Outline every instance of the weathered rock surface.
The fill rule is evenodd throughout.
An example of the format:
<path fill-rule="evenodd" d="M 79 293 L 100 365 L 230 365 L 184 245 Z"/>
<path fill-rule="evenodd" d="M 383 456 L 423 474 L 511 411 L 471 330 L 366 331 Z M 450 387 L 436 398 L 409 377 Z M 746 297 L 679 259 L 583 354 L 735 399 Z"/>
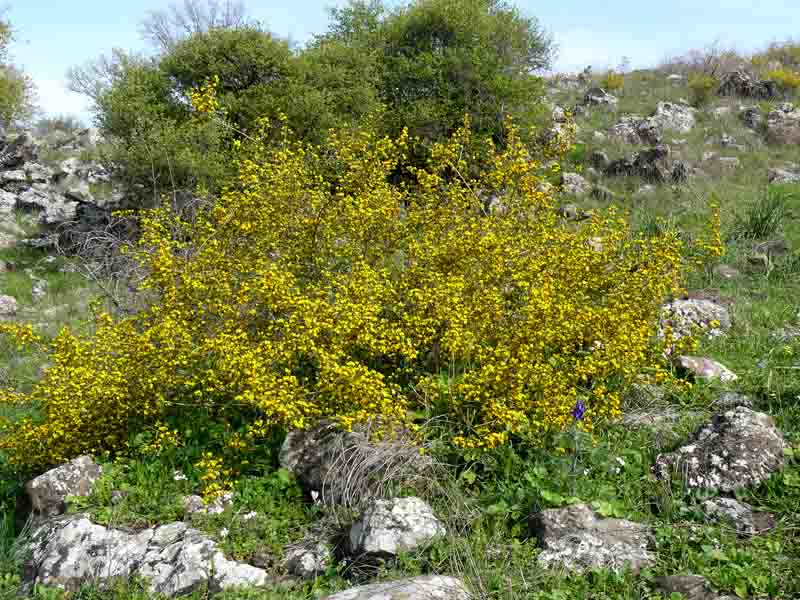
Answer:
<path fill-rule="evenodd" d="M 590 185 L 583 176 L 576 173 L 564 173 L 562 176 L 562 183 L 564 191 L 568 194 L 579 195 L 587 193 L 590 189 Z"/>
<path fill-rule="evenodd" d="M 0 295 L 0 317 L 8 317 L 16 315 L 18 309 L 18 305 L 17 301 L 14 297 L 6 295 Z"/>
<path fill-rule="evenodd" d="M 738 376 L 724 365 L 707 357 L 685 356 L 678 357 L 678 363 L 680 367 L 697 378 L 711 380 L 718 380 L 723 383 L 727 383 L 738 380 Z"/>
<path fill-rule="evenodd" d="M 405 580 L 361 586 L 347 590 L 328 596 L 322 600 L 468 600 L 472 597 L 463 583 L 459 580 L 451 577 L 437 576 L 425 576 Z"/>
<path fill-rule="evenodd" d="M 722 336 L 731 328 L 732 322 L 729 311 L 723 306 L 710 300 L 700 299 L 677 299 L 666 304 L 661 308 L 660 325 L 660 330 L 663 334 L 665 327 L 671 329 L 673 338 L 678 339 L 700 333 L 712 338 Z"/>
<path fill-rule="evenodd" d="M 348 504 L 356 506 L 370 499 L 371 494 L 370 481 L 379 480 L 382 474 L 391 473 L 393 481 L 409 483 L 419 478 L 428 476 L 434 467 L 430 458 L 420 453 L 419 448 L 399 431 L 396 438 L 383 441 L 370 441 L 363 430 L 344 431 L 329 422 L 324 422 L 311 429 L 294 431 L 289 433 L 281 449 L 279 458 L 281 466 L 294 473 L 305 490 L 312 495 L 318 495 L 321 501 L 328 504 Z"/>
<path fill-rule="evenodd" d="M 724 74 L 721 78 L 718 90 L 718 94 L 722 96 L 736 96 L 767 100 L 776 96 L 778 92 L 777 84 L 771 81 L 763 81 L 753 78 L 746 71 L 738 70 Z"/>
<path fill-rule="evenodd" d="M 352 526 L 349 535 L 350 552 L 355 555 L 395 555 L 400 552 L 413 550 L 446 533 L 445 527 L 435 516 L 430 506 L 421 499 L 414 497 L 407 497 L 388 500 L 378 500 L 372 503 Z"/>
<path fill-rule="evenodd" d="M 603 89 L 598 87 L 595 87 L 588 90 L 584 96 L 584 105 L 615 105 L 619 102 L 617 98 Z"/>
<path fill-rule="evenodd" d="M 738 407 L 713 418 L 711 422 L 700 427 L 689 442 L 674 452 L 660 455 L 656 460 L 655 471 L 660 478 L 669 478 L 673 472 L 679 474 L 689 488 L 710 489 L 728 493 L 747 486 L 759 484 L 784 466 L 784 439 L 771 417 L 744 407 Z"/>
<path fill-rule="evenodd" d="M 630 144 L 638 144 L 657 145 L 662 142 L 661 129 L 658 124 L 651 119 L 646 119 L 636 115 L 628 115 L 622 117 L 620 121 L 611 127 L 608 131 L 609 136 L 620 139 Z"/>
<path fill-rule="evenodd" d="M 717 596 L 712 591 L 709 584 L 705 578 L 694 575 L 673 575 L 657 578 L 655 582 L 659 590 L 664 594 L 668 596 L 674 593 L 681 594 L 684 600 L 717 600 Z"/>
<path fill-rule="evenodd" d="M 709 518 L 715 521 L 731 524 L 736 530 L 739 536 L 746 537 L 758 535 L 769 531 L 775 527 L 775 519 L 770 513 L 757 512 L 749 505 L 731 498 L 717 497 L 705 501 L 702 506 L 704 511 Z"/>
<path fill-rule="evenodd" d="M 26 483 L 25 492 L 29 506 L 34 518 L 51 518 L 62 514 L 67 510 L 66 501 L 68 496 L 83 497 L 90 495 L 94 484 L 102 474 L 102 469 L 90 456 L 81 456 L 65 464 L 50 470 Z"/>
<path fill-rule="evenodd" d="M 206 584 L 212 592 L 243 585 L 256 586 L 265 584 L 269 578 L 264 570 L 249 565 L 228 560 L 217 548 L 215 543 L 183 523 L 174 523 L 134 533 L 111 529 L 92 523 L 86 516 L 78 515 L 74 517 L 49 521 L 33 533 L 32 556 L 26 568 L 26 583 L 59 587 L 73 592 L 89 581 L 101 585 L 121 578 L 140 577 L 148 579 L 151 592 L 174 596 L 189 593 Z"/>
<path fill-rule="evenodd" d="M 686 180 L 686 166 L 678 162 L 673 165 L 669 160 L 670 153 L 667 145 L 660 145 L 633 154 L 611 162 L 605 169 L 605 174 L 609 176 L 638 176 L 652 183 L 664 183 L 671 182 L 678 183 Z"/>
<path fill-rule="evenodd" d="M 281 466 L 294 473 L 300 483 L 307 491 L 320 493 L 324 491 L 326 496 L 338 496 L 338 489 L 335 478 L 328 477 L 330 471 L 347 448 L 367 443 L 366 436 L 358 431 L 347 432 L 329 423 L 323 423 L 309 430 L 297 430 L 289 433 L 281 449 L 279 459 Z"/>
<path fill-rule="evenodd" d="M 693 128 L 696 121 L 695 115 L 696 109 L 685 105 L 667 102 L 659 102 L 655 111 L 650 121 L 662 130 L 671 130 L 683 133 L 689 133 Z"/>
<path fill-rule="evenodd" d="M 284 562 L 289 573 L 302 579 L 310 579 L 324 572 L 332 562 L 333 556 L 326 542 L 309 538 L 287 546 L 284 550 Z"/>
<path fill-rule="evenodd" d="M 739 115 L 746 126 L 751 129 L 756 130 L 762 125 L 764 118 L 760 108 L 756 106 L 749 106 L 740 108 Z"/>
<path fill-rule="evenodd" d="M 767 117 L 767 137 L 768 141 L 778 144 L 787 144 L 796 145 L 800 144 L 800 108 L 796 108 L 793 104 L 788 102 L 781 104 L 769 113 Z"/>
<path fill-rule="evenodd" d="M 713 408 L 718 410 L 725 411 L 741 406 L 748 408 L 752 408 L 753 404 L 752 398 L 743 394 L 735 392 L 723 392 L 715 398 L 712 404 Z"/>
<path fill-rule="evenodd" d="M 651 533 L 648 526 L 622 519 L 603 518 L 596 514 L 589 505 L 579 504 L 562 508 L 545 510 L 533 517 L 531 525 L 534 533 L 538 538 L 543 549 L 538 559 L 543 566 L 581 572 L 589 569 L 604 568 L 619 570 L 628 566 L 637 571 L 654 560 L 654 555 L 647 549 L 651 542 Z"/>
<path fill-rule="evenodd" d="M 779 168 L 771 168 L 768 172 L 768 179 L 771 184 L 787 184 L 800 183 L 800 169 L 796 170 L 783 169 Z"/>

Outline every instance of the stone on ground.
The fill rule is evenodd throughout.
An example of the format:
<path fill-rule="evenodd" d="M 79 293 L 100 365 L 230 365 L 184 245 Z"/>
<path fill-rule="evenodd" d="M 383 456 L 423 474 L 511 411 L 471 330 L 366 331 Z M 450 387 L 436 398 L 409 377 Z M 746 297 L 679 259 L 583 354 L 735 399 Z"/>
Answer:
<path fill-rule="evenodd" d="M 83 515 L 49 521 L 34 532 L 29 563 L 26 568 L 26 584 L 52 586 L 74 592 L 87 583 L 104 584 L 120 579 L 139 577 L 149 580 L 150 592 L 171 596 L 184 595 L 207 585 L 212 592 L 239 586 L 258 586 L 266 584 L 269 578 L 264 570 L 249 565 L 228 560 L 217 548 L 216 543 L 182 523 L 174 523 L 133 533 L 107 528 L 93 523 Z"/>
<path fill-rule="evenodd" d="M 559 568 L 579 572 L 601 568 L 620 570 L 629 567 L 636 571 L 654 561 L 654 555 L 647 549 L 652 541 L 649 526 L 622 519 L 602 518 L 587 504 L 579 504 L 562 508 L 545 510 L 533 517 L 532 528 L 543 549 L 539 557 L 540 564 L 549 568 Z"/>
<path fill-rule="evenodd" d="M 401 552 L 414 550 L 419 547 L 446 533 L 445 527 L 435 516 L 431 507 L 419 498 L 411 497 L 374 501 L 351 527 L 349 535 L 350 552 L 355 555 L 396 555 Z"/>
<path fill-rule="evenodd" d="M 721 336 L 730 329 L 732 322 L 729 311 L 723 306 L 710 300 L 700 299 L 678 299 L 666 304 L 661 308 L 660 327 L 662 333 L 665 327 L 669 327 L 672 332 L 673 340 L 691 336 L 697 333 L 702 333 L 710 338 Z"/>
<path fill-rule="evenodd" d="M 728 524 L 734 527 L 739 536 L 746 537 L 758 535 L 769 531 L 775 527 L 775 519 L 771 514 L 763 512 L 756 512 L 750 504 L 743 503 L 731 498 L 717 497 L 705 501 L 702 506 L 705 513 L 711 520 Z"/>
<path fill-rule="evenodd" d="M 90 456 L 81 456 L 65 464 L 50 470 L 26 483 L 25 492 L 30 509 L 35 519 L 50 518 L 63 514 L 66 510 L 66 501 L 68 496 L 85 497 L 90 496 L 94 484 L 102 474 L 102 469 Z"/>
<path fill-rule="evenodd" d="M 350 589 L 328 596 L 322 600 L 470 600 L 472 596 L 461 581 L 452 577 L 438 576 L 425 576 L 409 579 L 361 586 Z"/>
<path fill-rule="evenodd" d="M 707 357 L 687 356 L 679 356 L 678 363 L 681 368 L 696 378 L 708 380 L 717 380 L 723 383 L 729 383 L 737 380 L 738 376 L 724 365 Z"/>
<path fill-rule="evenodd" d="M 740 406 L 715 417 L 696 431 L 687 444 L 673 452 L 659 455 L 654 468 L 658 477 L 666 479 L 674 473 L 681 477 L 688 488 L 708 489 L 729 493 L 741 488 L 760 484 L 784 466 L 784 438 L 769 415 Z"/>

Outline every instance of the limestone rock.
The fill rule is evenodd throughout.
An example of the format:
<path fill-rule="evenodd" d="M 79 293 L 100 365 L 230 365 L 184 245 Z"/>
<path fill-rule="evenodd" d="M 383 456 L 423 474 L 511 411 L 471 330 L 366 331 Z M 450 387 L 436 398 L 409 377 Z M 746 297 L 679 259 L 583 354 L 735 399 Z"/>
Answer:
<path fill-rule="evenodd" d="M 584 105 L 608 105 L 613 106 L 618 103 L 618 99 L 601 88 L 595 87 L 587 91 L 584 97 Z"/>
<path fill-rule="evenodd" d="M 716 397 L 713 402 L 712 405 L 715 409 L 725 411 L 741 406 L 748 408 L 752 408 L 753 404 L 753 400 L 749 396 L 735 392 L 723 392 Z"/>
<path fill-rule="evenodd" d="M 669 478 L 672 472 L 680 474 L 688 487 L 710 489 L 728 493 L 744 487 L 759 484 L 784 466 L 784 439 L 771 417 L 741 406 L 714 417 L 711 422 L 700 427 L 691 438 L 690 443 L 671 453 L 663 454 L 656 459 L 655 472 L 660 478 Z"/>
<path fill-rule="evenodd" d="M 302 579 L 310 579 L 324 572 L 332 562 L 332 553 L 324 542 L 314 539 L 305 539 L 297 543 L 289 545 L 285 549 L 284 559 L 286 567 L 289 573 Z"/>
<path fill-rule="evenodd" d="M 328 473 L 339 456 L 349 447 L 366 443 L 366 436 L 356 431 L 344 431 L 329 423 L 323 423 L 312 429 L 292 431 L 288 435 L 281 449 L 279 458 L 281 466 L 294 473 L 300 483 L 307 491 L 322 492 L 328 481 Z M 330 485 L 334 485 L 335 481 L 330 481 Z"/>
<path fill-rule="evenodd" d="M 564 173 L 562 176 L 562 184 L 565 192 L 569 194 L 578 195 L 584 194 L 588 191 L 590 186 L 584 177 L 576 173 Z"/>
<path fill-rule="evenodd" d="M 776 96 L 778 92 L 777 84 L 771 81 L 761 81 L 752 77 L 742 69 L 724 74 L 721 78 L 718 94 L 722 96 L 736 96 L 767 100 Z"/>
<path fill-rule="evenodd" d="M 730 280 L 735 279 L 741 276 L 741 272 L 737 269 L 729 265 L 721 264 L 715 266 L 713 270 L 714 274 L 725 279 Z"/>
<path fill-rule="evenodd" d="M 732 323 L 729 311 L 723 306 L 710 300 L 700 299 L 678 299 L 666 304 L 661 308 L 660 329 L 662 333 L 666 327 L 671 328 L 673 339 L 678 339 L 692 335 L 698 331 L 710 338 L 718 337 L 725 334 L 731 327 Z"/>
<path fill-rule="evenodd" d="M 767 137 L 768 141 L 778 144 L 783 144 L 800 145 L 800 108 L 795 108 L 794 104 L 786 102 L 781 104 L 774 110 L 769 113 L 767 117 Z"/>
<path fill-rule="evenodd" d="M 67 508 L 66 501 L 68 496 L 87 497 L 91 492 L 94 484 L 102 474 L 102 469 L 90 456 L 81 456 L 65 464 L 50 470 L 26 483 L 25 492 L 34 518 L 49 518 L 63 514 Z"/>
<path fill-rule="evenodd" d="M 628 115 L 623 117 L 620 121 L 611 127 L 608 131 L 609 136 L 620 139 L 630 144 L 639 144 L 656 145 L 662 143 L 661 130 L 659 124 L 651 119 L 645 119 L 637 115 Z"/>
<path fill-rule="evenodd" d="M 367 554 L 374 555 L 395 555 L 403 551 L 410 551 L 446 533 L 444 526 L 435 516 L 430 506 L 421 499 L 414 497 L 407 497 L 388 500 L 378 500 L 372 503 L 352 526 L 349 535 L 350 552 L 355 555 Z"/>
<path fill-rule="evenodd" d="M 346 432 L 330 422 L 322 422 L 314 428 L 289 432 L 279 454 L 280 466 L 294 473 L 300 483 L 309 494 L 318 494 L 323 503 L 333 504 L 348 503 L 355 506 L 365 501 L 372 492 L 369 486 L 370 481 L 381 478 L 381 473 L 391 472 L 394 481 L 409 483 L 425 474 L 429 475 L 433 463 L 428 455 L 421 454 L 418 447 L 400 432 L 395 438 L 379 442 L 369 440 L 365 431 L 358 429 Z"/>
<path fill-rule="evenodd" d="M 625 176 L 640 177 L 651 183 L 679 182 L 685 180 L 685 167 L 681 167 L 679 171 L 675 171 L 669 161 L 670 151 L 666 145 L 660 145 L 644 150 L 611 162 L 605 169 L 605 174 L 612 177 Z"/>
<path fill-rule="evenodd" d="M 706 579 L 702 577 L 693 575 L 673 575 L 657 578 L 655 582 L 659 590 L 664 594 L 668 596 L 674 593 L 681 594 L 684 600 L 716 600 L 717 596 L 712 591 Z"/>
<path fill-rule="evenodd" d="M 749 505 L 731 498 L 717 497 L 705 501 L 702 506 L 704 511 L 713 521 L 726 522 L 734 526 L 739 536 L 746 537 L 758 535 L 769 531 L 775 527 L 775 518 L 768 513 L 757 512 Z"/>
<path fill-rule="evenodd" d="M 690 373 L 697 378 L 709 380 L 718 380 L 723 383 L 727 383 L 738 380 L 738 376 L 724 365 L 711 359 L 705 357 L 687 356 L 679 356 L 678 363 L 681 368 Z"/>
<path fill-rule="evenodd" d="M 6 295 L 0 295 L 0 317 L 10 317 L 16 315 L 18 307 L 17 301 L 14 297 Z"/>
<path fill-rule="evenodd" d="M 210 503 L 206 503 L 200 496 L 194 495 L 187 496 L 183 499 L 184 509 L 187 514 L 221 514 L 227 508 L 232 505 L 233 497 L 233 492 L 228 492 L 223 494 Z"/>
<path fill-rule="evenodd" d="M 605 519 L 596 514 L 589 505 L 579 504 L 562 508 L 545 510 L 533 517 L 531 526 L 543 549 L 538 559 L 543 566 L 581 572 L 589 569 L 602 568 L 620 570 L 628 566 L 637 571 L 654 560 L 654 555 L 647 549 L 651 542 L 651 533 L 648 526 L 622 519 Z"/>
<path fill-rule="evenodd" d="M 768 179 L 771 184 L 796 184 L 800 183 L 800 170 L 792 170 L 777 168 L 771 168 L 768 172 Z"/>
<path fill-rule="evenodd" d="M 82 514 L 68 518 L 49 521 L 34 532 L 31 545 L 32 556 L 26 569 L 26 584 L 52 586 L 75 592 L 85 583 L 105 584 L 120 578 L 141 577 L 149 580 L 150 592 L 172 596 L 187 594 L 206 584 L 212 592 L 243 585 L 256 586 L 267 584 L 268 577 L 264 570 L 249 565 L 228 560 L 217 548 L 216 543 L 182 523 L 174 523 L 133 533 L 107 528 L 93 523 Z"/>
<path fill-rule="evenodd" d="M 384 583 L 380 583 L 356 587 L 328 596 L 322 600 L 470 600 L 472 596 L 461 581 L 452 577 L 436 576 L 424 576 L 415 578 Z"/>
<path fill-rule="evenodd" d="M 764 119 L 760 108 L 756 106 L 750 106 L 740 108 L 740 116 L 746 126 L 751 129 L 756 130 L 760 127 Z"/>
<path fill-rule="evenodd" d="M 689 133 L 693 128 L 696 121 L 694 113 L 697 111 L 691 107 L 680 104 L 668 102 L 659 102 L 655 111 L 650 120 L 653 124 L 662 130 L 673 130 L 682 133 Z"/>

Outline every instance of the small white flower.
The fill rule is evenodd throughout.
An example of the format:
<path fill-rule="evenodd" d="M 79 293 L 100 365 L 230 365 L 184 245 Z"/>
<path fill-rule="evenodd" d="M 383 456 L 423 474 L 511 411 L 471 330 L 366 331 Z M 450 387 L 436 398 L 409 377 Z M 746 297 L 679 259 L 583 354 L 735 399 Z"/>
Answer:
<path fill-rule="evenodd" d="M 228 528 L 223 528 L 220 532 L 219 534 L 222 539 L 227 538 L 229 534 L 229 532 Z"/>
<path fill-rule="evenodd" d="M 622 467 L 624 467 L 626 464 L 623 458 L 621 457 L 616 457 L 615 459 L 618 464 Z"/>
<path fill-rule="evenodd" d="M 312 490 L 311 493 L 312 502 L 317 503 L 319 496 L 320 496 L 318 492 L 314 490 Z"/>
<path fill-rule="evenodd" d="M 243 521 L 249 521 L 253 519 L 257 516 L 258 512 L 252 511 L 245 514 L 241 517 Z"/>
<path fill-rule="evenodd" d="M 173 475 L 175 481 L 183 481 L 187 480 L 187 476 L 181 471 L 179 470 L 175 470 Z"/>

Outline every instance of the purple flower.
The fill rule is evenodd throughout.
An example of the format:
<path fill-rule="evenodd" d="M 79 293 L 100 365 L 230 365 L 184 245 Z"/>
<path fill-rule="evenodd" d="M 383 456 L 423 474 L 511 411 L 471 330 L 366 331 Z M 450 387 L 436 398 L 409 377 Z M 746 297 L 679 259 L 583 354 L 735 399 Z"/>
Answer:
<path fill-rule="evenodd" d="M 575 405 L 571 413 L 573 417 L 576 422 L 582 421 L 585 415 L 586 409 L 584 402 L 582 400 L 578 400 Z"/>

